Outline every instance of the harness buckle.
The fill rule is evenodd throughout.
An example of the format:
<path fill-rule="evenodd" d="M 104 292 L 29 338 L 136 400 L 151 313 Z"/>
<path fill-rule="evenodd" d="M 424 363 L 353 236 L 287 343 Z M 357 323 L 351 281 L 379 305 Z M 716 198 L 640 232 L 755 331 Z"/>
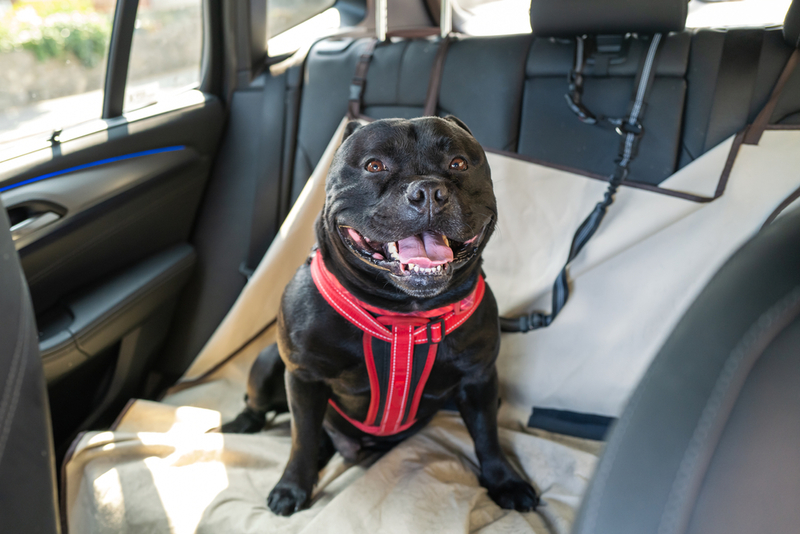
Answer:
<path fill-rule="evenodd" d="M 615 131 L 621 136 L 625 136 L 631 134 L 638 138 L 642 136 L 644 132 L 643 125 L 638 121 L 632 124 L 627 120 L 623 120 L 615 125 Z"/>
<path fill-rule="evenodd" d="M 446 333 L 446 325 L 443 317 L 433 320 L 429 321 L 426 326 L 426 330 L 427 340 L 428 343 L 439 343 L 443 341 L 445 337 Z M 440 324 L 440 339 L 436 342 L 433 337 L 433 332 L 432 327 L 436 324 Z"/>

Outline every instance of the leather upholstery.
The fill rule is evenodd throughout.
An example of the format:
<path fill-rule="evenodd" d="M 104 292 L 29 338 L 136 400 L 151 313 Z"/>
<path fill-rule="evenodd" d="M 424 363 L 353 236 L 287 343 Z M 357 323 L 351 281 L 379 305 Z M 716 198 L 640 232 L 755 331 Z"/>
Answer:
<path fill-rule="evenodd" d="M 28 290 L 9 231 L 9 224 L 5 210 L 0 202 L 0 309 L 2 313 L 0 324 L 0 420 L 0 531 L 11 533 L 59 533 L 54 454 L 47 396 L 38 347 L 37 331 Z"/>
<path fill-rule="evenodd" d="M 598 534 L 628 532 L 660 534 L 697 533 L 794 532 L 800 523 L 800 508 L 796 503 L 800 488 L 800 391 L 797 387 L 800 373 L 800 213 L 797 209 L 768 227 L 737 252 L 721 269 L 696 300 L 660 351 L 615 427 L 583 503 L 573 532 Z"/>
<path fill-rule="evenodd" d="M 458 39 L 451 43 L 444 65 L 439 98 L 439 116 L 454 114 L 463 120 L 483 146 L 511 151 L 515 150 L 518 141 L 524 72 L 523 66 L 532 40 L 530 34 L 498 37 Z M 370 40 L 345 38 L 321 41 L 312 48 L 307 59 L 297 138 L 291 202 L 297 198 L 347 109 L 347 102 L 356 62 Z M 363 114 L 377 119 L 396 117 L 410 118 L 422 115 L 432 65 L 439 43 L 416 40 L 383 44 L 376 49 L 367 74 L 363 100 Z"/>
<path fill-rule="evenodd" d="M 540 37 L 567 37 L 588 34 L 622 34 L 632 32 L 637 32 L 645 34 L 664 33 L 683 30 L 688 12 L 687 0 L 532 0 L 530 9 L 531 25 L 534 36 Z"/>
<path fill-rule="evenodd" d="M 574 64 L 574 40 L 536 39 L 527 60 L 518 152 L 530 157 L 603 175 L 613 174 L 621 137 L 612 129 L 594 125 L 583 124 L 565 103 L 564 96 L 568 90 L 568 75 Z M 687 32 L 664 37 L 657 57 L 655 77 L 643 121 L 644 131 L 637 158 L 630 164 L 630 180 L 658 184 L 674 172 L 680 145 L 681 126 L 686 89 L 685 75 L 688 63 L 690 37 Z M 620 52 L 603 71 L 598 70 L 594 54 L 588 58 L 584 77 L 583 102 L 593 113 L 610 117 L 624 117 L 627 113 L 634 89 L 634 80 L 649 45 L 648 39 L 631 36 L 623 41 Z"/>

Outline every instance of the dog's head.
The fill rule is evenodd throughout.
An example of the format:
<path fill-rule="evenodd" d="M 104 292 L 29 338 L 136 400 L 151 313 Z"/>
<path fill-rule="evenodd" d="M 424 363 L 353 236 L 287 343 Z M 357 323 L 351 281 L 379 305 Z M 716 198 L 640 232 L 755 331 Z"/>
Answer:
<path fill-rule="evenodd" d="M 369 281 L 370 288 L 386 297 L 386 291 L 399 291 L 414 299 L 435 297 L 471 278 L 479 266 L 479 257 L 496 223 L 496 205 L 489 168 L 484 151 L 463 122 L 453 116 L 445 118 L 429 117 L 410 120 L 396 119 L 381 120 L 362 126 L 354 122 L 347 126 L 343 143 L 335 155 L 327 180 L 325 205 L 318 229 L 320 245 L 336 265 L 336 270 L 350 280 Z"/>

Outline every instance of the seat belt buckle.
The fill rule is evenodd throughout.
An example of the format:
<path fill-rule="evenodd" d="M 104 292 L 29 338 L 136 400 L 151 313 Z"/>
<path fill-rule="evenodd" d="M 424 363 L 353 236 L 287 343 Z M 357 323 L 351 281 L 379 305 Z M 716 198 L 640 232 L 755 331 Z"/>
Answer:
<path fill-rule="evenodd" d="M 362 94 L 365 80 L 362 78 L 354 78 L 351 83 L 350 87 L 349 96 L 349 101 L 357 101 L 361 99 Z"/>
<path fill-rule="evenodd" d="M 441 343 L 444 339 L 446 335 L 446 325 L 443 317 L 437 318 L 439 319 L 429 321 L 426 326 L 427 340 L 428 343 Z M 441 325 L 440 326 L 440 336 L 438 340 L 434 339 L 432 327 L 437 324 Z"/>

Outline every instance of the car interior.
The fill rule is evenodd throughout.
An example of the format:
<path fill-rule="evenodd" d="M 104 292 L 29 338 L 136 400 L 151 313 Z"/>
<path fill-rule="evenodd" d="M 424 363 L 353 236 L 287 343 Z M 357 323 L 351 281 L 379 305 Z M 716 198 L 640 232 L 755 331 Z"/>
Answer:
<path fill-rule="evenodd" d="M 584 252 L 569 265 L 571 299 L 549 329 L 504 334 L 500 363 L 501 399 L 516 433 L 537 437 L 537 447 L 571 448 L 550 458 L 571 458 L 551 481 L 534 480 L 546 504 L 528 515 L 494 508 L 471 474 L 469 495 L 445 486 L 426 531 L 602 533 L 795 532 L 800 528 L 800 388 L 800 180 L 800 0 L 786 3 L 785 19 L 773 25 L 686 27 L 687 13 L 700 0 L 531 0 L 529 33 L 470 35 L 466 8 L 482 2 L 411 0 L 335 0 L 299 17 L 300 24 L 325 10 L 336 10 L 340 22 L 290 51 L 276 53 L 267 21 L 293 2 L 203 0 L 201 78 L 197 86 L 140 109 L 126 110 L 126 82 L 135 41 L 138 0 L 116 0 L 104 81 L 102 113 L 98 119 L 0 145 L 0 520 L 3 532 L 417 532 L 410 489 L 399 483 L 384 496 L 400 503 L 386 509 L 368 493 L 380 493 L 380 482 L 346 494 L 369 465 L 328 468 L 306 521 L 272 523 L 264 501 L 272 480 L 252 484 L 263 492 L 213 493 L 193 508 L 179 498 L 189 479 L 201 486 L 216 475 L 209 471 L 171 485 L 151 469 L 158 493 L 128 494 L 141 480 L 116 493 L 97 482 L 135 462 L 140 467 L 188 446 L 180 465 L 203 462 L 216 427 L 241 409 L 247 369 L 257 353 L 274 340 L 274 313 L 284 284 L 307 255 L 325 176 L 346 121 L 453 115 L 464 121 L 486 151 L 503 213 L 492 246 L 484 253 L 487 278 L 512 325 L 532 312 L 551 309 L 553 281 L 564 266 L 573 233 L 599 200 L 620 161 L 620 142 L 632 131 L 637 144 L 615 202 Z M 287 426 L 220 446 L 262 448 L 279 475 L 288 455 Z M 514 444 L 519 469 L 547 469 L 548 458 Z M 648 83 L 640 121 L 627 123 L 642 78 Z M 459 465 L 440 480 L 467 476 L 475 460 L 451 460 Z M 444 419 L 430 431 L 445 442 L 453 420 Z M 223 513 L 224 502 L 237 499 L 251 507 Z M 252 465 L 228 450 L 223 465 Z M 230 469 L 223 488 L 236 488 Z"/>

